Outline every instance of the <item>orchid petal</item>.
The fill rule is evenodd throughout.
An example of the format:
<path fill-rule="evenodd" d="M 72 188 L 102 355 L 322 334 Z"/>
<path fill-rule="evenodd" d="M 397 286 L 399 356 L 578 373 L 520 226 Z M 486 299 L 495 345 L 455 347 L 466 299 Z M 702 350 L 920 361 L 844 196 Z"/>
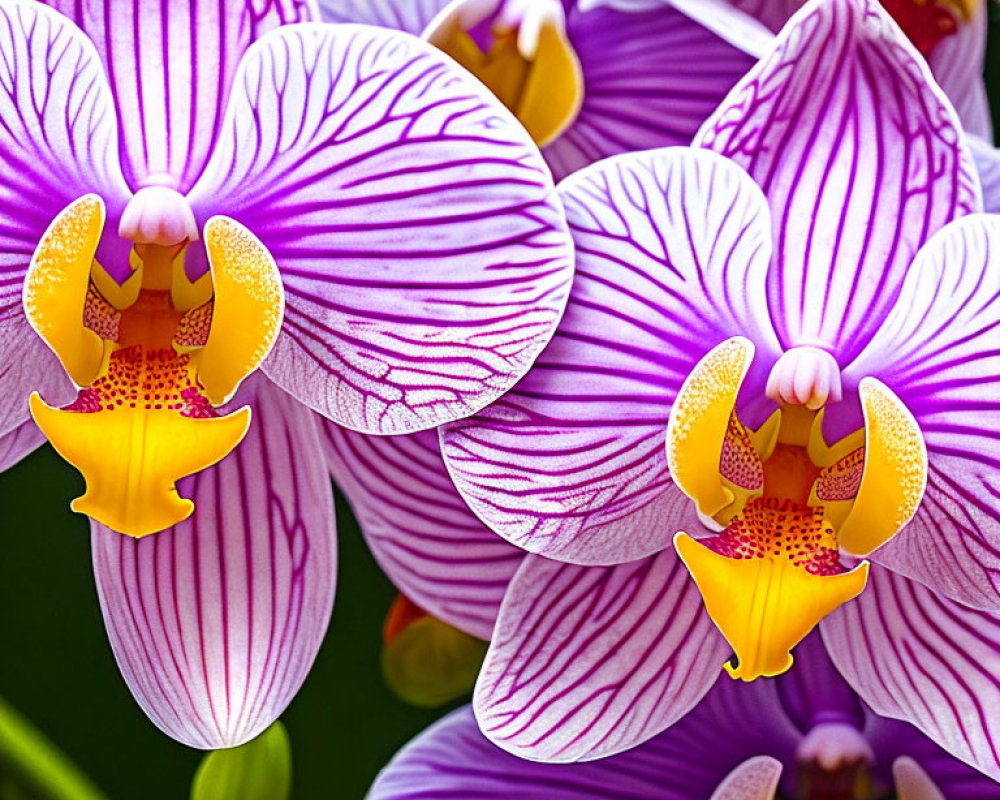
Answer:
<path fill-rule="evenodd" d="M 927 65 L 875 0 L 813 0 L 794 16 L 778 37 L 776 49 L 747 75 L 700 132 L 695 143 L 730 157 L 746 168 L 767 195 L 773 218 L 775 253 L 768 279 L 768 302 L 782 346 L 813 345 L 830 351 L 842 366 L 848 363 L 877 331 L 898 296 L 903 277 L 919 247 L 944 224 L 978 207 L 978 183 L 954 112 L 930 76 Z"/>
<path fill-rule="evenodd" d="M 773 361 L 778 346 L 767 326 L 763 284 L 770 244 L 764 198 L 744 173 L 727 161 L 705 152 L 679 148 L 615 157 L 583 171 L 560 185 L 577 248 L 577 272 L 569 305 L 555 337 L 534 368 L 516 388 L 475 417 L 445 427 L 443 449 L 456 485 L 479 517 L 508 540 L 528 550 L 572 562 L 596 564 L 623 563 L 668 548 L 677 529 L 699 530 L 694 504 L 686 501 L 668 477 L 665 441 L 671 403 L 688 373 L 713 346 L 735 334 L 746 334 L 758 342 L 758 362 Z M 746 380 L 759 388 L 753 394 L 764 397 L 760 374 Z"/>
<path fill-rule="evenodd" d="M 864 730 L 865 737 L 870 743 L 877 757 L 874 767 L 874 774 L 889 785 L 896 783 L 899 800 L 926 800 L 920 795 L 906 795 L 899 793 L 900 787 L 898 779 L 894 780 L 896 765 L 901 759 L 918 764 L 940 789 L 947 800 L 993 800 L 1000 790 L 997 782 L 950 755 L 911 724 L 869 713 Z"/>
<path fill-rule="evenodd" d="M 407 433 L 475 412 L 511 386 L 526 371 L 551 335 L 565 303 L 572 271 L 571 245 L 560 205 L 544 163 L 523 129 L 487 90 L 432 47 L 402 33 L 361 26 L 306 25 L 285 27 L 262 40 L 243 60 L 220 142 L 207 171 L 189 197 L 197 215 L 222 212 L 240 221 L 260 238 L 276 260 L 286 286 L 285 328 L 263 370 L 278 384 L 333 421 L 364 432 Z"/>
<path fill-rule="evenodd" d="M 926 494 L 912 521 L 886 545 L 872 555 L 873 560 L 924 583 L 961 602 L 983 608 L 1000 608 L 1000 512 L 995 501 L 1000 488 L 1000 355 L 995 344 L 1000 326 L 1000 272 L 995 261 L 1000 245 L 1000 218 L 973 214 L 945 228 L 922 249 L 909 272 L 897 302 L 878 334 L 844 374 L 846 381 L 854 385 L 866 375 L 876 375 L 894 391 L 913 414 L 926 442 L 929 467 Z"/>
<path fill-rule="evenodd" d="M 661 732 L 693 708 L 715 681 L 731 651 L 705 611 L 695 585 L 673 551 L 642 560 L 609 568 L 571 566 L 529 555 L 511 583 L 474 696 L 476 715 L 483 733 L 497 745 L 521 757 L 552 762 L 591 760 L 622 752 Z"/>
<path fill-rule="evenodd" d="M 125 203 L 128 191 L 116 161 L 117 147 L 113 106 L 102 66 L 92 44 L 67 19 L 35 2 L 11 0 L 0 7 L 0 103 L 0 168 L 5 176 L 0 198 L 0 338 L 4 343 L 4 363 L 0 368 L 0 435 L 14 430 L 29 418 L 27 396 L 34 389 L 43 391 L 51 400 L 72 400 L 71 384 L 58 362 L 24 322 L 21 295 L 23 280 L 36 246 L 52 220 L 68 203 L 90 192 L 97 192 L 115 209 Z"/>
<path fill-rule="evenodd" d="M 775 794 L 782 770 L 781 762 L 769 756 L 759 756 L 746 761 L 730 773 L 711 796 L 711 800 L 774 800 Z"/>
<path fill-rule="evenodd" d="M 728 0 L 732 5 L 759 20 L 769 29 L 776 33 L 780 31 L 795 12 L 803 6 L 805 0 Z"/>
<path fill-rule="evenodd" d="M 436 430 L 403 436 L 377 437 L 352 432 L 324 420 L 322 440 L 334 480 L 347 497 L 374 557 L 400 591 L 428 613 L 474 636 L 489 640 L 506 587 L 526 554 L 508 543 L 480 523 L 458 494 L 443 463 Z"/>
<path fill-rule="evenodd" d="M 681 7 L 660 1 L 656 7 L 642 10 L 619 10 L 603 7 L 585 11 L 574 7 L 567 12 L 566 33 L 581 61 L 585 82 L 583 105 L 573 125 L 557 140 L 543 151 L 558 180 L 602 158 L 626 152 L 689 143 L 699 127 L 767 47 L 770 37 L 753 19 L 727 6 L 724 2 L 699 0 Z"/>
<path fill-rule="evenodd" d="M 995 667 L 1000 640 L 1000 619 L 994 615 L 962 606 L 907 578 L 873 564 L 868 588 L 853 602 L 843 606 L 820 623 L 821 633 L 834 663 L 858 694 L 876 713 L 908 721 L 955 756 L 996 779 L 1000 778 L 1000 716 L 1000 678 Z"/>
<path fill-rule="evenodd" d="M 969 137 L 969 145 L 979 176 L 982 189 L 983 205 L 985 213 L 1000 214 L 1000 149 L 994 147 L 990 144 L 975 137 Z"/>
<path fill-rule="evenodd" d="M 0 437 L 0 473 L 15 465 L 33 452 L 45 442 L 45 438 L 33 421 L 28 421 L 12 431 Z"/>
<path fill-rule="evenodd" d="M 442 9 L 453 0 L 316 0 L 323 21 L 334 23 L 356 23 L 384 27 L 407 32 L 419 36 Z"/>
<path fill-rule="evenodd" d="M 954 106 L 966 132 L 992 141 L 993 131 L 989 101 L 983 76 L 988 30 L 988 3 L 984 0 L 979 0 L 973 4 L 971 19 L 959 21 L 957 33 L 941 40 L 929 55 L 928 62 L 935 79 Z"/>
<path fill-rule="evenodd" d="M 167 0 L 45 0 L 76 23 L 94 42 L 106 69 L 118 114 L 122 164 L 129 186 L 135 191 L 151 176 L 169 175 L 178 191 L 185 194 L 199 177 L 219 136 L 225 107 L 240 59 L 253 42 L 278 25 L 318 18 L 310 0 L 230 0 L 226 2 L 178 3 Z"/>
<path fill-rule="evenodd" d="M 99 596 L 112 647 L 128 686 L 151 720 L 168 735 L 194 748 L 234 747 L 258 735 L 280 715 L 303 681 L 324 636 L 333 601 L 335 561 L 333 501 L 311 413 L 279 390 L 260 379 L 253 406 L 254 422 L 242 445 L 220 463 L 181 483 L 182 492 L 196 499 L 194 517 L 169 530 L 136 541 L 94 524 L 91 544 Z"/>
<path fill-rule="evenodd" d="M 784 710 L 801 730 L 808 731 L 819 724 L 828 723 L 848 724 L 859 729 L 863 726 L 865 718 L 862 706 L 831 660 L 819 633 L 814 631 L 795 648 L 795 666 L 777 678 L 774 683 Z"/>

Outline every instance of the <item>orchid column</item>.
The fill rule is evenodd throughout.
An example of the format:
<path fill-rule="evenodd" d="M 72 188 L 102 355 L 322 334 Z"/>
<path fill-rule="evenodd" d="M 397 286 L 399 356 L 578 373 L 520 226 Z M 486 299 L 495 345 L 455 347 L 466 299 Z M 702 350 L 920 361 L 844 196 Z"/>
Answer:
<path fill-rule="evenodd" d="M 572 268 L 564 214 L 538 150 L 507 110 L 437 51 L 405 34 L 369 28 L 292 23 L 315 17 L 310 4 L 204 4 L 64 3 L 65 16 L 34 2 L 2 0 L 0 9 L 4 78 L 0 87 L 0 161 L 23 181 L 9 181 L 3 200 L 1 321 L 10 369 L 2 375 L 0 421 L 11 460 L 38 443 L 27 427 L 29 390 L 37 390 L 52 407 L 66 457 L 86 456 L 87 476 L 116 502 L 83 509 L 117 525 L 117 507 L 140 514 L 134 540 L 94 522 L 94 569 L 112 645 L 130 687 L 154 722 L 177 739 L 197 747 L 232 746 L 255 736 L 280 713 L 304 678 L 323 636 L 334 595 L 333 503 L 315 425 L 322 418 L 371 434 L 416 432 L 474 412 L 501 394 L 523 374 L 551 335 L 565 302 Z M 142 484 L 185 447 L 168 436 L 146 450 L 142 433 L 155 415 L 173 414 L 193 426 L 243 405 L 245 440 L 217 464 L 173 484 Z M 133 418 L 128 450 L 90 445 L 96 413 Z M 166 493 L 176 515 L 170 530 L 142 518 L 141 490 Z M 172 364 L 164 388 L 184 400 L 162 405 L 146 375 L 159 363 Z M 109 480 L 128 458 L 156 470 L 126 470 L 137 485 Z M 125 344 L 135 349 L 138 368 L 119 370 Z M 70 372 L 71 384 L 46 343 Z"/>

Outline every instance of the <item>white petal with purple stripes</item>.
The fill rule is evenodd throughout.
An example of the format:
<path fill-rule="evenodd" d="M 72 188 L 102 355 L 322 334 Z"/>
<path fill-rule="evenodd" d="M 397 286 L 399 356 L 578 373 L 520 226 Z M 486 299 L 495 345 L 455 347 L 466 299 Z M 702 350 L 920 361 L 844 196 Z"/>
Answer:
<path fill-rule="evenodd" d="M 671 549 L 651 558 L 613 567 L 578 567 L 529 555 L 513 580 L 475 691 L 474 704 L 481 729 L 492 742 L 520 757 L 555 762 L 590 760 L 622 752 L 656 735 L 687 713 L 712 686 L 731 650 L 706 612 L 697 589 L 680 559 Z"/>
<path fill-rule="evenodd" d="M 773 218 L 775 252 L 768 280 L 768 302 L 782 346 L 815 345 L 830 350 L 842 366 L 851 360 L 878 329 L 898 295 L 906 271 L 920 246 L 946 223 L 978 208 L 978 182 L 954 111 L 932 79 L 926 63 L 875 0 L 812 0 L 782 29 L 776 50 L 752 70 L 701 130 L 695 142 L 743 165 L 767 195 Z"/>
<path fill-rule="evenodd" d="M 345 493 L 374 557 L 398 589 L 408 598 L 430 614 L 466 632 L 483 639 L 489 639 L 506 589 L 525 554 L 482 525 L 462 499 L 449 478 L 442 459 L 437 430 L 382 438 L 353 432 L 324 420 L 323 441 L 330 469 L 338 486 Z"/>
<path fill-rule="evenodd" d="M 595 165 L 560 185 L 577 248 L 577 272 L 568 309 L 552 342 L 519 386 L 476 416 L 445 427 L 444 452 L 455 483 L 478 516 L 508 540 L 528 550 L 575 563 L 603 564 L 627 562 L 670 546 L 675 531 L 699 529 L 694 505 L 669 481 L 664 447 L 671 402 L 693 366 L 716 344 L 734 335 L 750 336 L 758 346 L 758 364 L 773 363 L 777 347 L 764 304 L 764 281 L 770 247 L 768 217 L 763 196 L 742 170 L 712 153 L 676 148 L 617 157 Z M 764 365 L 750 376 L 758 396 L 763 396 Z"/>
<path fill-rule="evenodd" d="M 959 605 L 906 578 L 874 565 L 866 591 L 819 623 L 832 659 L 850 684 L 877 713 L 911 722 L 945 749 L 998 780 L 1000 775 L 1000 617 Z"/>
<path fill-rule="evenodd" d="M 134 540 L 94 524 L 92 536 L 93 561 L 100 600 L 111 644 L 125 679 L 140 705 L 161 730 L 184 744 L 199 748 L 233 747 L 252 739 L 277 719 L 305 679 L 325 632 L 333 603 L 335 576 L 335 537 L 332 494 L 312 413 L 262 379 L 252 404 L 255 418 L 245 440 L 223 462 L 179 483 L 181 493 L 195 500 L 194 517 L 161 533 Z"/>
<path fill-rule="evenodd" d="M 390 28 L 420 35 L 431 21 L 451 0 L 317 0 L 321 16 L 324 21 L 334 23 L 356 23 Z"/>
<path fill-rule="evenodd" d="M 913 413 L 926 441 L 929 466 L 926 494 L 915 517 L 893 540 L 872 555 L 872 559 L 970 605 L 1000 610 L 1000 431 L 1000 246 L 1000 216 L 970 215 L 940 231 L 923 249 L 908 272 L 899 300 L 875 337 L 845 373 L 845 382 L 852 385 L 871 374 L 888 385 Z"/>
<path fill-rule="evenodd" d="M 244 58 L 218 148 L 206 174 L 190 195 L 197 214 L 226 213 L 244 224 L 265 242 L 282 272 L 286 298 L 284 330 L 263 370 L 313 409 L 343 425 L 367 432 L 406 434 L 475 412 L 509 388 L 527 369 L 551 335 L 564 307 L 572 272 L 571 245 L 562 210 L 543 160 L 523 129 L 486 89 L 434 48 L 406 34 L 362 26 L 303 25 L 283 27 L 260 42 Z"/>

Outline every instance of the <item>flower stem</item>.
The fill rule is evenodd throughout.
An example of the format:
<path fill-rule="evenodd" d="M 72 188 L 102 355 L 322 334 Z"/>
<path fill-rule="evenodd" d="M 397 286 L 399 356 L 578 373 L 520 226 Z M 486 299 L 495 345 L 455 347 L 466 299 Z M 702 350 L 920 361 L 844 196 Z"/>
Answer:
<path fill-rule="evenodd" d="M 49 800 L 107 800 L 106 796 L 97 789 L 88 778 L 39 731 L 4 700 L 0 697 L 0 763 L 17 776 L 24 787 L 30 790 L 33 795 Z"/>

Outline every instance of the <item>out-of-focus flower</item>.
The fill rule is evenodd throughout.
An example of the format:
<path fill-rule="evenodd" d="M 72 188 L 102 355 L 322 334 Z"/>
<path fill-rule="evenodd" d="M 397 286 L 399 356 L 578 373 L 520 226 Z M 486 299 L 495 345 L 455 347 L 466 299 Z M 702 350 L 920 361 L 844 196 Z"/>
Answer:
<path fill-rule="evenodd" d="M 993 800 L 1000 792 L 1000 785 L 944 752 L 911 725 L 878 716 L 862 705 L 826 657 L 821 644 L 813 638 L 804 643 L 797 668 L 782 678 L 745 685 L 721 679 L 699 705 L 670 730 L 625 753 L 583 764 L 545 764 L 519 759 L 494 746 L 479 732 L 471 708 L 459 709 L 416 738 L 381 772 L 367 800 L 442 800 L 459 796 L 466 800 L 505 800 L 510 797 L 557 800 L 604 800 L 609 797 L 627 797 L 636 800 L 773 800 L 777 796 L 790 800 L 876 800 L 892 790 L 897 800 Z"/>
<path fill-rule="evenodd" d="M 563 309 L 572 270 L 572 246 L 547 168 L 530 137 L 493 95 L 433 48 L 406 34 L 357 26 L 283 25 L 314 16 L 309 3 L 200 4 L 109 2 L 38 3 L 0 1 L 0 48 L 9 55 L 0 68 L 0 161 L 10 174 L 0 200 L 0 323 L 8 368 L 0 378 L 0 457 L 7 466 L 40 442 L 27 426 L 29 389 L 71 405 L 66 411 L 36 405 L 61 451 L 86 464 L 89 501 L 83 511 L 137 536 L 176 522 L 175 529 L 136 541 L 95 522 L 92 540 L 98 588 L 111 642 L 128 684 L 157 726 L 198 748 L 232 746 L 254 737 L 280 713 L 304 678 L 323 636 L 332 603 L 335 567 L 332 500 L 314 410 L 344 426 L 380 435 L 429 428 L 482 407 L 516 381 L 548 339 Z M 254 408 L 245 441 L 226 458 L 225 451 L 247 431 L 247 411 L 240 411 L 226 442 L 201 459 L 216 408 L 259 363 L 236 397 Z M 76 388 L 22 314 L 22 283 L 27 314 L 75 379 Z M 220 457 L 219 463 L 179 482 L 188 500 L 179 500 L 173 480 Z"/>
<path fill-rule="evenodd" d="M 408 30 L 435 44 L 480 78 L 515 113 L 540 145 L 557 179 L 604 157 L 634 150 L 688 143 L 700 125 L 771 43 L 771 33 L 753 17 L 729 6 L 725 0 L 681 0 L 657 3 L 637 12 L 619 10 L 608 2 L 585 3 L 574 0 L 318 0 L 325 19 L 334 22 L 358 22 Z"/>
<path fill-rule="evenodd" d="M 276 722 L 256 738 L 240 747 L 212 752 L 204 756 L 192 783 L 191 800 L 288 800 L 291 793 L 292 777 L 292 759 L 290 739 L 281 722 Z"/>
<path fill-rule="evenodd" d="M 475 699 L 480 722 L 489 738 L 520 755 L 567 762 L 617 753 L 663 730 L 698 702 L 733 649 L 740 661 L 730 671 L 743 678 L 780 673 L 791 664 L 790 649 L 819 621 L 837 667 L 878 712 L 907 718 L 960 757 L 1000 775 L 994 726 L 966 727 L 962 716 L 1000 701 L 996 664 L 1000 440 L 993 429 L 1000 365 L 993 340 L 1000 325 L 1000 273 L 995 258 L 1000 220 L 979 214 L 979 188 L 957 119 L 918 55 L 874 1 L 830 0 L 811 3 L 704 127 L 699 150 L 674 149 L 616 157 L 560 184 L 577 247 L 577 272 L 570 304 L 556 337 L 516 389 L 470 420 L 446 426 L 442 441 L 451 474 L 476 513 L 509 541 L 564 563 L 528 557 L 508 590 Z M 929 674 L 923 658 L 953 666 Z"/>

